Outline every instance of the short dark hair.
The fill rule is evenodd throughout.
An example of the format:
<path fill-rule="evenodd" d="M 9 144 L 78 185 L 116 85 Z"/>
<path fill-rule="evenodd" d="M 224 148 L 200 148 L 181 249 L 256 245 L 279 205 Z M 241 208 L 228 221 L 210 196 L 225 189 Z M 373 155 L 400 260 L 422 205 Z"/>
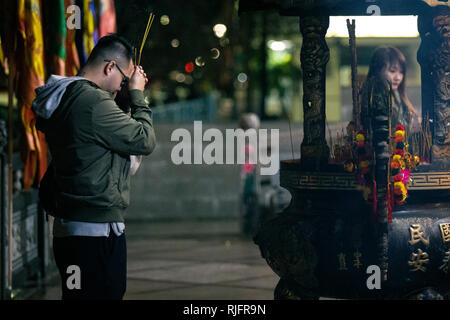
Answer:
<path fill-rule="evenodd" d="M 130 61 L 133 57 L 133 47 L 127 39 L 117 34 L 110 34 L 99 39 L 97 43 L 93 49 L 86 63 L 87 64 L 93 63 L 94 64 L 100 63 L 104 61 L 104 59 L 108 59 L 112 60 L 117 59 L 123 59 L 126 61 Z"/>

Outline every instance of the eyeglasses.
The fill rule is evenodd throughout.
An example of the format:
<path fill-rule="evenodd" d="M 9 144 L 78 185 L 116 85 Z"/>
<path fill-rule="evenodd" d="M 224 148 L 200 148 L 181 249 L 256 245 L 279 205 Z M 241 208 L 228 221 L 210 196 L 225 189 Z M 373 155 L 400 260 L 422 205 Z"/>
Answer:
<path fill-rule="evenodd" d="M 125 86 L 128 83 L 129 79 L 123 72 L 120 67 L 119 67 L 117 63 L 115 63 L 115 65 L 118 69 L 121 74 L 122 74 L 123 78 L 123 79 L 120 84 L 120 86 L 121 88 Z M 108 60 L 106 59 L 103 61 L 108 62 L 112 62 L 112 60 Z"/>

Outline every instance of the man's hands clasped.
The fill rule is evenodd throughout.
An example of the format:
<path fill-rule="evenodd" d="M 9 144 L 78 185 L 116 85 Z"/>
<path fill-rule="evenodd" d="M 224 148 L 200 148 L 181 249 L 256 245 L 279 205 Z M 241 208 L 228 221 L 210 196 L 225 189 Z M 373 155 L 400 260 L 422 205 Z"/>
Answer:
<path fill-rule="evenodd" d="M 128 85 L 128 89 L 131 90 L 139 90 L 143 91 L 145 87 L 145 86 L 148 82 L 148 80 L 147 76 L 142 67 L 143 66 L 135 66 Z"/>

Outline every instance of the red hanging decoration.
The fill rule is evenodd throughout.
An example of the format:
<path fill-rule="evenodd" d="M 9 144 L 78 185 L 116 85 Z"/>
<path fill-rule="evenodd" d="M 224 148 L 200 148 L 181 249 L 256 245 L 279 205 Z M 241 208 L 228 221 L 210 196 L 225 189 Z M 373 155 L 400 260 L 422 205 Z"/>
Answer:
<path fill-rule="evenodd" d="M 391 223 L 392 221 L 392 212 L 394 204 L 394 196 L 390 187 L 390 185 L 389 183 L 387 187 L 386 204 L 388 212 L 388 223 Z"/>

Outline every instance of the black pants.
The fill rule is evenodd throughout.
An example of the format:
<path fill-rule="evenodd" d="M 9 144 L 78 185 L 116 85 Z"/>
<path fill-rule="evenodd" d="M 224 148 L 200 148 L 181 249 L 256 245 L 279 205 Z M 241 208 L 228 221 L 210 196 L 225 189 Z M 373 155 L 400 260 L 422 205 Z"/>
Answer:
<path fill-rule="evenodd" d="M 111 228 L 109 237 L 97 237 L 75 236 L 59 238 L 53 238 L 53 249 L 56 263 L 60 273 L 62 289 L 62 300 L 77 299 L 86 299 L 91 300 L 98 299 L 121 300 L 126 290 L 126 246 L 125 233 L 117 237 Z"/>

